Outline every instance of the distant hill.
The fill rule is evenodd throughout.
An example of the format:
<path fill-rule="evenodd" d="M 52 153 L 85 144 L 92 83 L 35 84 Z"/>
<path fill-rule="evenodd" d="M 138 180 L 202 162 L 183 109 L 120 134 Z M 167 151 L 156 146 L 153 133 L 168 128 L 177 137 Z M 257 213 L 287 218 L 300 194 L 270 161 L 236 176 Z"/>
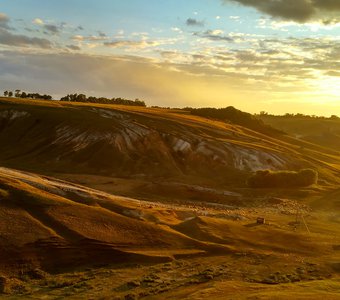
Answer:
<path fill-rule="evenodd" d="M 269 125 L 284 131 L 291 135 L 297 137 L 295 138 L 301 139 L 329 148 L 340 151 L 340 118 L 332 117 L 334 118 L 322 118 L 303 116 L 284 116 L 262 115 L 257 115 L 263 122 Z"/>
<path fill-rule="evenodd" d="M 207 118 L 212 118 L 223 121 L 240 125 L 258 132 L 268 135 L 275 136 L 285 134 L 284 132 L 264 123 L 262 120 L 251 114 L 239 110 L 231 106 L 224 108 L 184 108 L 188 111 L 193 115 L 195 115 Z"/>

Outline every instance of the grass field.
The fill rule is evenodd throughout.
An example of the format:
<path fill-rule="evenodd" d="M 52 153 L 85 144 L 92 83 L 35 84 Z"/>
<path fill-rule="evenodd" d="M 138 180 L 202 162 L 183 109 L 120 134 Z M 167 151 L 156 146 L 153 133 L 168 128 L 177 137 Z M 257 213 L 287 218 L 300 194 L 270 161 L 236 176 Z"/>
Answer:
<path fill-rule="evenodd" d="M 205 297 L 217 299 L 283 299 L 288 295 L 297 299 L 337 299 L 339 288 L 340 215 L 333 210 L 321 209 L 312 209 L 307 200 L 300 199 L 299 204 L 291 198 L 257 198 L 257 202 L 250 202 L 241 206 L 230 206 L 211 205 L 205 202 L 186 202 L 174 203 L 156 200 L 146 201 L 114 196 L 76 184 L 30 173 L 0 168 L 2 199 L 0 206 L 1 255 L 0 263 L 3 297 L 10 298 L 39 299 L 43 297 L 47 299 L 63 298 L 78 299 L 109 298 L 126 299 L 130 297 L 150 299 L 201 299 Z M 256 225 L 256 219 L 259 215 L 267 220 L 265 225 Z M 295 224 L 297 211 L 303 216 Z"/>

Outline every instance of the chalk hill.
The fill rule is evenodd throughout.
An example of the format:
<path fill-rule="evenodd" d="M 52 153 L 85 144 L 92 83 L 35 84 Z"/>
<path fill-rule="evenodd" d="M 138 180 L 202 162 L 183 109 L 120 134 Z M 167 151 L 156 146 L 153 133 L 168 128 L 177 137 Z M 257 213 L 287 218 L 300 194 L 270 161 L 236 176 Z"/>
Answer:
<path fill-rule="evenodd" d="M 340 170 L 340 159 L 336 152 L 287 136 L 270 137 L 240 126 L 195 116 L 185 111 L 150 108 L 93 104 L 65 103 L 54 101 L 15 100 L 3 98 L 0 103 L 0 163 L 4 166 L 46 173 L 79 173 L 115 176 L 135 176 L 151 178 L 166 178 L 212 180 L 232 185 L 237 184 L 242 185 L 251 172 L 262 169 L 278 170 L 311 167 L 319 170 L 323 179 L 337 181 L 336 173 Z"/>

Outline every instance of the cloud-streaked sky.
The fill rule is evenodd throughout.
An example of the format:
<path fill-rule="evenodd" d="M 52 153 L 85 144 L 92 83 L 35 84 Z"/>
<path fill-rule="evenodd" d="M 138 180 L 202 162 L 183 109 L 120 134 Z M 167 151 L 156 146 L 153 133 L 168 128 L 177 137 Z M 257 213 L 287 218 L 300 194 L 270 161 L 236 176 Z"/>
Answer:
<path fill-rule="evenodd" d="M 138 98 L 145 100 L 150 105 L 178 107 L 193 106 L 197 107 L 206 106 L 223 107 L 231 105 L 249 112 L 267 111 L 273 113 L 299 112 L 318 115 L 340 114 L 340 0 L 150 0 L 146 1 L 136 0 L 117 1 L 113 0 L 6 0 L 0 6 L 0 90 L 17 89 L 33 92 L 49 93 L 57 98 L 71 92 L 83 93 L 96 96 Z"/>

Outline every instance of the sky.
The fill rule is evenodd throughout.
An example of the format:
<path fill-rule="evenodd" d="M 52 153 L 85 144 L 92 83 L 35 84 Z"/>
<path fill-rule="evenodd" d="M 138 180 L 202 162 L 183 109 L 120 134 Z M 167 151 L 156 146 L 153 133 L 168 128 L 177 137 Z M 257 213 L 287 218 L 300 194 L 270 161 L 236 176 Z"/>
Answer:
<path fill-rule="evenodd" d="M 0 5 L 0 91 L 19 89 L 28 92 L 48 93 L 57 99 L 69 93 L 83 93 L 88 96 L 119 97 L 144 100 L 149 105 L 172 107 L 220 107 L 233 106 L 244 111 L 255 113 L 263 111 L 276 114 L 295 113 L 330 116 L 334 114 L 340 116 L 340 0 L 124 0 L 1 0 Z"/>

